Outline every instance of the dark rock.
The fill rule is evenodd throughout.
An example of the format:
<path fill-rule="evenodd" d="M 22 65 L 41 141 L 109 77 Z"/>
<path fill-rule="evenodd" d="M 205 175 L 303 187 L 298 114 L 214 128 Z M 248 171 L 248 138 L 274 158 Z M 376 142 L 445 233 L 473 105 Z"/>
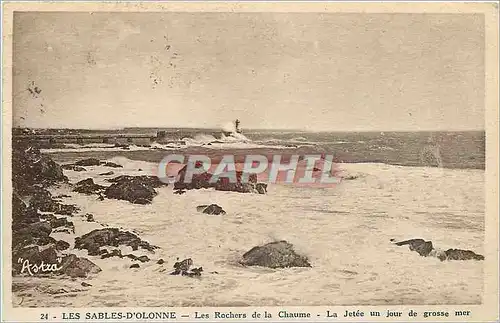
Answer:
<path fill-rule="evenodd" d="M 133 180 L 127 181 L 123 180 L 113 184 L 106 189 L 104 194 L 108 198 L 123 200 L 126 200 L 132 203 L 137 204 L 147 204 L 151 203 L 153 198 L 157 195 L 157 193 L 152 186 L 144 182 L 137 180 Z"/>
<path fill-rule="evenodd" d="M 395 243 L 395 244 L 399 246 L 405 245 L 409 245 L 409 249 L 417 252 L 422 256 L 428 256 L 433 249 L 433 246 L 431 241 L 426 241 L 422 239 L 412 239 L 404 241 Z"/>
<path fill-rule="evenodd" d="M 114 175 L 114 172 L 112 171 L 108 171 L 110 172 L 100 173 L 99 175 L 103 176 Z"/>
<path fill-rule="evenodd" d="M 18 249 L 31 244 L 42 246 L 49 244 L 55 244 L 56 240 L 48 235 L 53 231 L 49 222 L 37 222 L 26 226 L 13 232 L 12 241 L 13 249 Z"/>
<path fill-rule="evenodd" d="M 134 261 L 138 259 L 138 257 L 132 254 L 128 254 L 123 257 L 127 257 L 133 260 Z"/>
<path fill-rule="evenodd" d="M 174 272 L 171 273 L 171 275 L 176 275 L 183 274 L 189 271 L 190 268 L 193 264 L 193 262 L 191 258 L 187 258 L 180 262 L 176 262 L 173 267 L 174 267 Z"/>
<path fill-rule="evenodd" d="M 226 213 L 221 207 L 215 204 L 210 204 L 212 205 L 201 205 L 197 207 L 197 211 L 201 212 L 205 214 L 214 215 L 225 215 Z"/>
<path fill-rule="evenodd" d="M 267 184 L 265 183 L 256 183 L 255 186 L 255 191 L 256 189 L 257 193 L 262 194 L 266 194 L 267 192 Z"/>
<path fill-rule="evenodd" d="M 12 175 L 13 189 L 21 195 L 25 195 L 24 190 L 36 184 L 44 186 L 49 186 L 59 182 L 67 182 L 68 178 L 63 173 L 63 169 L 48 156 L 41 154 L 39 150 L 28 143 L 13 143 L 12 158 Z"/>
<path fill-rule="evenodd" d="M 104 253 L 102 254 L 101 259 L 104 259 L 114 257 L 124 258 L 123 257 L 121 250 L 117 249 L 113 249 L 111 253 Z"/>
<path fill-rule="evenodd" d="M 66 164 L 61 166 L 61 168 L 65 170 L 71 170 L 79 172 L 86 171 L 86 169 L 84 167 L 75 165 L 73 164 Z"/>
<path fill-rule="evenodd" d="M 104 246 L 112 246 L 117 247 L 121 245 L 131 246 L 133 250 L 137 250 L 140 246 L 143 249 L 153 252 L 158 247 L 150 245 L 148 242 L 142 240 L 132 233 L 120 230 L 116 228 L 105 228 L 103 229 L 96 229 L 80 237 L 75 238 L 75 248 L 80 249 L 94 250 Z"/>
<path fill-rule="evenodd" d="M 293 245 L 285 241 L 277 241 L 253 248 L 244 254 L 240 263 L 246 266 L 259 266 L 273 268 L 300 267 L 311 267 L 311 266 L 306 257 L 297 254 L 294 250 Z"/>
<path fill-rule="evenodd" d="M 103 165 L 101 166 L 116 168 L 123 168 L 123 166 L 112 162 L 105 162 L 101 164 Z"/>
<path fill-rule="evenodd" d="M 53 199 L 52 194 L 44 188 L 35 185 L 28 188 L 24 188 L 23 192 L 23 196 L 29 201 L 29 207 L 43 212 L 51 212 L 62 215 L 71 215 L 74 213 L 79 211 L 79 208 L 74 205 L 70 205 L 62 204 Z"/>
<path fill-rule="evenodd" d="M 201 276 L 201 272 L 203 272 L 203 268 L 202 267 L 196 268 L 190 268 L 193 264 L 191 257 L 180 262 L 176 262 L 174 265 L 174 271 L 169 274 L 172 275 L 179 275 L 191 277 L 196 277 Z"/>
<path fill-rule="evenodd" d="M 89 275 L 96 274 L 103 270 L 89 260 L 85 258 L 80 258 L 73 254 L 70 254 L 62 259 L 62 267 L 61 272 L 71 277 L 86 277 Z"/>
<path fill-rule="evenodd" d="M 86 214 L 86 221 L 89 222 L 95 222 L 93 214 Z"/>
<path fill-rule="evenodd" d="M 422 256 L 427 256 L 431 255 L 431 252 L 434 251 L 433 255 L 438 256 L 436 257 L 442 261 L 447 260 L 484 260 L 484 256 L 477 254 L 472 251 L 468 250 L 456 249 L 449 249 L 443 252 L 438 252 L 434 249 L 431 241 L 426 241 L 423 239 L 412 239 L 400 242 L 394 243 L 399 246 L 405 245 L 409 245 L 409 249 L 417 252 Z M 391 241 L 395 241 L 392 238 Z"/>
<path fill-rule="evenodd" d="M 88 179 L 83 180 L 76 183 L 74 188 L 73 191 L 86 194 L 86 195 L 97 194 L 104 191 L 107 188 L 104 186 L 100 186 L 102 185 L 95 184 L 92 178 L 88 178 Z"/>
<path fill-rule="evenodd" d="M 12 199 L 12 227 L 13 233 L 20 229 L 22 229 L 31 224 L 35 223 L 40 222 L 39 215 L 34 207 L 30 206 L 28 207 L 23 200 L 22 200 L 14 193 Z"/>
<path fill-rule="evenodd" d="M 92 285 L 88 283 L 84 282 L 83 283 L 82 281 L 81 286 L 86 287 L 91 287 Z"/>
<path fill-rule="evenodd" d="M 128 268 L 140 268 L 140 265 L 138 264 L 133 264 Z"/>
<path fill-rule="evenodd" d="M 148 257 L 146 255 L 140 256 L 135 259 L 141 262 L 146 262 L 150 261 L 149 257 Z"/>
<path fill-rule="evenodd" d="M 237 170 L 236 175 L 236 182 L 232 182 L 230 178 L 226 177 L 222 177 L 218 179 L 214 189 L 221 191 L 230 191 L 244 193 L 251 193 L 256 192 L 255 187 L 257 183 L 257 174 L 250 174 L 247 181 L 242 180 L 243 176 L 243 172 Z"/>
<path fill-rule="evenodd" d="M 173 192 L 175 193 L 173 194 L 181 195 L 187 192 L 184 190 L 177 190 Z"/>
<path fill-rule="evenodd" d="M 214 188 L 216 184 L 210 182 L 212 178 L 212 174 L 205 172 L 198 174 L 193 174 L 192 180 L 190 182 L 185 180 L 185 176 L 187 169 L 187 164 L 178 173 L 178 178 L 174 184 L 174 190 L 185 190 L 206 188 Z M 202 166 L 198 164 L 196 168 L 200 167 Z"/>
<path fill-rule="evenodd" d="M 119 176 L 111 179 L 107 179 L 108 182 L 115 183 L 128 183 L 132 182 L 143 185 L 148 186 L 155 188 L 158 188 L 164 186 L 168 186 L 168 183 L 165 183 L 160 180 L 157 176 L 151 176 L 143 175 L 137 176 L 125 175 L 121 175 Z"/>
<path fill-rule="evenodd" d="M 161 265 L 165 263 L 166 262 L 162 259 L 159 259 L 157 262 L 157 264 Z"/>
<path fill-rule="evenodd" d="M 72 231 L 73 231 L 73 234 L 75 228 L 73 222 L 67 220 L 67 218 L 63 217 L 57 217 L 53 215 L 50 214 L 42 216 L 48 222 L 49 222 L 52 228 L 57 228 L 62 227 L 67 228 Z"/>
<path fill-rule="evenodd" d="M 81 160 L 74 163 L 74 165 L 81 166 L 99 166 L 100 164 L 100 160 L 98 159 L 93 158 L 89 158 L 87 159 Z"/>
<path fill-rule="evenodd" d="M 440 254 L 438 257 L 441 261 L 448 260 L 483 260 L 485 259 L 483 255 L 481 255 L 477 254 L 472 251 L 468 250 L 454 249 L 449 249 L 444 252 L 444 254 Z"/>
<path fill-rule="evenodd" d="M 201 267 L 197 268 L 193 268 L 188 272 L 182 272 L 183 277 L 184 276 L 193 277 L 201 276 L 201 272 L 203 272 L 203 268 Z"/>
<path fill-rule="evenodd" d="M 71 245 L 67 242 L 62 240 L 58 240 L 60 241 L 57 241 L 55 246 L 56 250 L 58 250 L 60 251 L 68 249 L 70 246 Z"/>

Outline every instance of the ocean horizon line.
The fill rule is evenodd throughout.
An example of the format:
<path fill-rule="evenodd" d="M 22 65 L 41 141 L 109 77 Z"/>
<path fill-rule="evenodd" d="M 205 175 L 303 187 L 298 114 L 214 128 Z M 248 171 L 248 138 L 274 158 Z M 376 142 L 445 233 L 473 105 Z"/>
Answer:
<path fill-rule="evenodd" d="M 439 133 L 480 132 L 485 132 L 485 129 L 434 129 L 412 130 L 315 130 L 286 128 L 243 128 L 242 132 L 285 132 L 308 133 L 432 133 L 430 132 Z M 153 130 L 164 131 L 168 130 L 181 131 L 181 130 L 188 131 L 195 131 L 226 132 L 222 128 L 208 127 L 158 127 L 150 126 L 138 127 L 128 126 L 116 128 L 111 127 L 107 128 L 81 128 L 59 127 L 29 127 L 13 126 L 12 130 L 18 129 L 49 130 L 59 130 L 90 131 L 108 131 L 145 130 Z"/>

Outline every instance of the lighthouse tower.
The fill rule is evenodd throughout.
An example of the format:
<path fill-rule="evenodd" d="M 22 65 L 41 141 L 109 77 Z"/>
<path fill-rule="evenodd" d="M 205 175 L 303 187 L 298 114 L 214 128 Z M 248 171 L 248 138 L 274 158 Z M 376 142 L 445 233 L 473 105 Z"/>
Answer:
<path fill-rule="evenodd" d="M 241 133 L 241 131 L 239 127 L 240 123 L 240 122 L 237 118 L 235 121 L 235 127 L 236 133 Z"/>

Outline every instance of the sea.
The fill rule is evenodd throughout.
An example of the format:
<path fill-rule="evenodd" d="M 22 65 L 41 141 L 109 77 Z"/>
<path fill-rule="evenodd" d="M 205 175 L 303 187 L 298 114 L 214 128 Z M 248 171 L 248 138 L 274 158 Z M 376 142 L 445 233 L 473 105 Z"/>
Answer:
<path fill-rule="evenodd" d="M 431 241 L 436 249 L 460 248 L 484 254 L 485 193 L 485 132 L 366 132 L 358 133 L 255 130 L 232 135 L 201 129 L 133 129 L 102 131 L 71 131 L 78 134 L 149 133 L 153 136 L 159 131 L 166 131 L 167 142 L 158 140 L 143 144 L 116 145 L 112 143 L 66 143 L 41 150 L 60 164 L 92 157 L 119 163 L 124 168 L 89 167 L 83 172 L 64 170 L 71 183 L 90 178 L 100 185 L 109 185 L 106 179 L 121 175 L 155 175 L 162 158 L 171 153 L 205 153 L 210 156 L 257 154 L 334 154 L 337 165 L 350 179 L 331 187 L 312 187 L 270 183 L 266 195 L 216 191 L 208 189 L 190 190 L 182 195 L 174 194 L 171 186 L 158 188 L 158 194 L 150 205 L 137 205 L 124 201 L 108 199 L 99 202 L 95 197 L 73 192 L 68 185 L 51 188 L 53 195 L 67 194 L 62 203 L 79 205 L 82 214 L 67 218 L 75 224 L 75 234 L 53 233 L 54 238 L 66 240 L 73 246 L 74 238 L 97 228 L 116 227 L 133 232 L 160 248 L 153 253 L 124 249 L 125 253 L 145 254 L 152 260 L 130 270 L 131 260 L 115 258 L 100 259 L 80 250 L 70 250 L 97 263 L 104 271 L 90 279 L 13 277 L 14 306 L 41 307 L 278 306 L 438 304 L 481 304 L 483 295 L 484 261 L 441 261 L 434 257 L 423 257 L 404 246 L 398 247 L 392 241 L 420 238 Z M 255 246 L 283 239 L 293 244 L 297 252 L 309 258 L 312 267 L 277 269 L 241 266 L 238 261 L 244 253 Z M 175 262 L 190 257 L 196 266 L 203 266 L 203 275 L 199 278 L 169 275 Z M 197 212 L 197 205 L 217 203 L 228 213 L 222 216 L 208 215 Z M 86 213 L 94 214 L 95 223 L 85 222 Z M 81 287 L 81 281 L 91 283 L 91 287 Z M 162 266 L 156 263 L 158 258 L 166 261 Z M 114 175 L 98 175 L 112 170 Z"/>

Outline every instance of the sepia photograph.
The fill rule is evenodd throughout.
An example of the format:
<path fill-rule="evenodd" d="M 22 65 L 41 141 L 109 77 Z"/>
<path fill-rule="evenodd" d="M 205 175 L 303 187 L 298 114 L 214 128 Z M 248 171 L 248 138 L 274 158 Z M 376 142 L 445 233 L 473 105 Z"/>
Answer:
<path fill-rule="evenodd" d="M 211 307 L 217 308 L 331 306 L 434 306 L 459 305 L 449 315 L 464 320 L 459 309 L 485 303 L 486 263 L 498 265 L 498 236 L 490 237 L 497 244 L 487 247 L 487 191 L 487 174 L 488 154 L 493 153 L 492 173 L 497 177 L 498 150 L 487 153 L 488 125 L 498 127 L 498 120 L 486 119 L 488 109 L 486 19 L 483 11 L 460 12 L 288 10 L 286 3 L 277 10 L 153 10 L 89 10 L 75 5 L 75 10 L 21 10 L 11 13 L 11 95 L 4 94 L 12 109 L 3 119 L 4 171 L 12 179 L 3 195 L 4 262 L 8 260 L 9 304 L 14 308 Z M 210 319 L 247 318 L 233 311 L 210 315 Z M 272 318 L 301 318 L 301 312 L 284 309 Z M 327 312 L 326 316 L 340 319 L 358 315 L 344 310 Z M 402 315 L 380 310 L 380 320 Z M 445 312 L 427 312 L 428 319 L 439 319 Z"/>

